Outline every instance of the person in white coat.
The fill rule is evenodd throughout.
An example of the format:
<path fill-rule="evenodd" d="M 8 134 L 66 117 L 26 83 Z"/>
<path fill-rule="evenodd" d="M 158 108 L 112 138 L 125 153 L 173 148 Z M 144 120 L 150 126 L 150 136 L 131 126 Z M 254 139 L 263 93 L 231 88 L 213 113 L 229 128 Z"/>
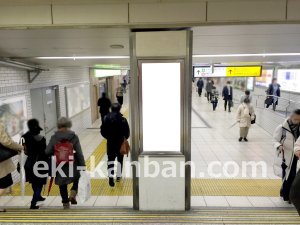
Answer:
<path fill-rule="evenodd" d="M 290 195 L 289 196 L 291 201 L 297 210 L 300 217 L 300 191 L 299 193 L 300 187 L 300 170 L 298 170 L 295 178 L 291 186 L 290 193 Z M 300 158 L 300 137 L 296 140 L 294 151 L 295 151 L 295 155 L 299 160 Z"/>
<path fill-rule="evenodd" d="M 283 186 L 281 187 L 280 194 L 284 201 L 290 201 L 289 196 L 291 185 L 294 180 L 296 175 L 297 165 L 298 160 L 294 153 L 295 142 L 299 138 L 300 132 L 300 110 L 298 109 L 293 112 L 289 118 L 285 120 L 283 124 L 279 125 L 275 130 L 272 141 L 274 146 L 276 150 L 275 155 L 279 155 L 280 152 L 284 151 L 285 165 L 286 163 L 287 167 L 285 171 L 286 173 L 285 177 L 283 177 Z"/>
<path fill-rule="evenodd" d="M 237 122 L 239 123 L 240 131 L 240 136 L 239 141 L 241 142 L 244 138 L 244 141 L 248 141 L 247 137 L 248 135 L 249 130 L 251 126 L 251 121 L 255 119 L 255 113 L 253 108 L 251 104 L 250 105 L 250 101 L 247 97 L 242 104 L 238 107 L 237 118 Z"/>

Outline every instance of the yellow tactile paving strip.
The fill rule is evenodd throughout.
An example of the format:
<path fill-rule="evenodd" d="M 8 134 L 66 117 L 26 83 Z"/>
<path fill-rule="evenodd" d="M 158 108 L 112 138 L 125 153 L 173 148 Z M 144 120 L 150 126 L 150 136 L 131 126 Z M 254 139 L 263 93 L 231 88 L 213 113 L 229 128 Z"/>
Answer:
<path fill-rule="evenodd" d="M 191 195 L 194 196 L 260 196 L 275 197 L 279 196 L 279 192 L 281 185 L 281 180 L 263 179 L 192 179 L 191 184 Z M 92 195 L 97 196 L 129 196 L 133 194 L 132 185 L 132 179 L 124 179 L 113 188 L 110 187 L 108 183 L 108 179 L 91 179 Z M 95 166 L 98 165 L 106 152 L 106 140 L 103 141 L 86 161 L 87 169 L 90 170 L 91 166 L 91 157 L 95 156 Z M 20 196 L 20 183 L 11 188 L 13 193 L 6 195 Z M 58 185 L 53 184 L 50 196 L 60 196 Z M 27 184 L 25 190 L 25 196 L 32 196 L 33 193 L 30 184 Z M 127 109 L 124 114 L 125 119 L 129 117 L 129 109 Z M 48 190 L 48 186 L 44 194 L 45 196 Z M 72 188 L 70 184 L 69 189 Z"/>
<path fill-rule="evenodd" d="M 279 196 L 279 192 L 281 184 L 281 180 L 277 180 L 249 179 L 192 179 L 191 184 L 191 195 L 194 196 L 260 196 L 275 197 Z M 133 194 L 132 185 L 132 179 L 124 179 L 113 188 L 110 187 L 108 183 L 108 179 L 91 179 L 92 195 L 97 196 L 129 196 Z M 19 196 L 20 194 L 20 185 L 18 184 L 12 188 L 13 193 L 8 195 Z M 59 196 L 59 189 L 57 185 L 53 185 L 50 196 Z M 25 190 L 25 196 L 32 196 L 33 193 L 30 185 L 28 184 Z M 45 194 L 47 193 L 48 187 L 46 188 Z M 69 189 L 72 188 L 70 184 Z"/>
<path fill-rule="evenodd" d="M 6 213 L 0 214 L 0 223 L 24 223 L 28 224 L 41 223 L 55 223 L 59 224 L 82 223 L 94 223 L 113 224 L 117 223 L 136 224 L 146 223 L 157 224 L 210 224 L 300 224 L 300 219 L 298 213 L 293 209 L 280 210 L 254 209 L 256 210 L 248 209 L 235 210 L 231 209 L 220 210 L 212 209 L 206 209 L 192 210 L 180 212 L 177 211 L 160 213 L 153 211 L 138 211 L 130 209 L 122 209 L 122 211 L 113 208 L 109 209 L 102 208 L 100 209 L 95 208 L 77 209 L 73 209 L 66 211 L 48 208 L 48 209 L 35 210 L 23 209 L 8 209 Z"/>

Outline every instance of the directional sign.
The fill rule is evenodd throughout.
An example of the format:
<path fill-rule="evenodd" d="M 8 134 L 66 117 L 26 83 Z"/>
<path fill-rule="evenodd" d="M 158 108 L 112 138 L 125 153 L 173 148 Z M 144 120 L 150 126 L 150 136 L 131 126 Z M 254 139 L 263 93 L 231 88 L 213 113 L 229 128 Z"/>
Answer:
<path fill-rule="evenodd" d="M 261 76 L 261 66 L 238 67 L 215 67 L 214 69 L 214 73 L 212 73 L 212 71 L 211 67 L 199 67 L 195 66 L 194 69 L 194 77 L 257 77 Z"/>
<path fill-rule="evenodd" d="M 227 67 L 227 72 L 226 76 L 229 77 L 257 77 L 261 76 L 261 66 L 253 66 L 249 67 Z"/>

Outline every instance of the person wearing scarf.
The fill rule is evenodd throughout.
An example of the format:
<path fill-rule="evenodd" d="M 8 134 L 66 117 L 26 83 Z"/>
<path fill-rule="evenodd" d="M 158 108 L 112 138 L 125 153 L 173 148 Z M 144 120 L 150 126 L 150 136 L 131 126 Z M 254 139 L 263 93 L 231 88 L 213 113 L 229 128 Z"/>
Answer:
<path fill-rule="evenodd" d="M 237 122 L 239 123 L 240 129 L 240 136 L 239 141 L 241 142 L 244 138 L 244 141 L 248 141 L 247 137 L 248 135 L 249 130 L 251 126 L 251 121 L 255 119 L 255 115 L 253 107 L 251 106 L 249 98 L 245 98 L 243 103 L 239 106 L 237 114 Z"/>

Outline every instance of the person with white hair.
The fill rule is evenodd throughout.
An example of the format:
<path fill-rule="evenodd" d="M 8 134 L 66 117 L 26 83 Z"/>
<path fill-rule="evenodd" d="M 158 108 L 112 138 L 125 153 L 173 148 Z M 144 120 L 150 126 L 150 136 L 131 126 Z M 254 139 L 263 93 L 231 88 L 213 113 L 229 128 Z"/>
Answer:
<path fill-rule="evenodd" d="M 85 162 L 79 139 L 75 132 L 70 130 L 72 126 L 72 121 L 68 118 L 62 117 L 58 119 L 57 126 L 59 130 L 52 136 L 48 145 L 46 149 L 46 153 L 48 156 L 59 155 L 59 151 L 63 150 L 65 151 L 70 146 L 72 147 L 74 156 L 74 162 L 70 163 L 73 167 L 70 172 L 71 165 L 66 163 L 61 167 L 64 174 L 60 174 L 58 171 L 55 175 L 55 184 L 59 186 L 63 205 L 64 209 L 69 209 L 71 203 L 77 205 L 76 197 L 78 189 L 78 184 L 80 176 L 80 170 L 86 170 Z M 67 185 L 73 182 L 73 186 L 71 189 L 71 193 L 69 198 L 68 196 L 68 189 Z M 62 148 L 59 147 L 62 146 Z"/>

